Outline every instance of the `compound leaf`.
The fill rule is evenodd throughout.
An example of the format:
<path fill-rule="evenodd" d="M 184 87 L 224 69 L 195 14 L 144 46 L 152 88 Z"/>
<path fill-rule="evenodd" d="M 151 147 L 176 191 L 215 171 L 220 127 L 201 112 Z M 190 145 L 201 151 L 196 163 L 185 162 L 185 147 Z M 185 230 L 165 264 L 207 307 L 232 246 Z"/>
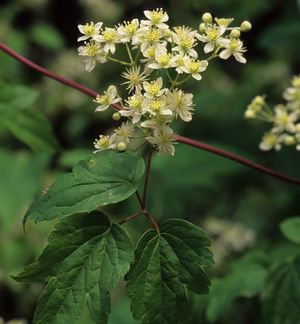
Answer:
<path fill-rule="evenodd" d="M 178 219 L 171 219 L 164 222 L 161 227 L 161 231 L 158 235 L 154 230 L 149 230 L 143 235 L 138 244 L 135 255 L 135 261 L 126 277 L 128 281 L 127 286 L 129 295 L 132 300 L 131 306 L 135 319 L 142 320 L 142 323 L 148 324 L 163 323 L 186 323 L 190 313 L 190 307 L 187 295 L 187 289 L 188 289 L 200 294 L 207 293 L 210 282 L 204 268 L 213 264 L 212 254 L 208 248 L 210 241 L 205 232 L 198 227 L 186 221 Z"/>
<path fill-rule="evenodd" d="M 72 172 L 58 177 L 47 193 L 37 197 L 25 215 L 24 221 L 31 219 L 37 221 L 50 220 L 59 217 L 67 216 L 75 213 L 90 212 L 101 206 L 122 201 L 126 199 L 136 191 L 138 180 L 142 177 L 144 170 L 144 161 L 137 155 L 129 152 L 119 153 L 112 150 L 108 150 L 96 154 L 87 160 L 79 162 L 74 168 Z"/>
<path fill-rule="evenodd" d="M 74 323 L 79 317 L 84 304 L 87 303 L 91 316 L 96 323 L 106 323 L 110 309 L 110 292 L 116 285 L 121 278 L 128 270 L 134 256 L 133 248 L 130 238 L 125 230 L 118 225 L 110 223 L 104 214 L 96 211 L 90 214 L 69 216 L 64 218 L 58 223 L 48 239 L 48 245 L 37 260 L 33 264 L 26 267 L 18 276 L 14 277 L 17 281 L 27 282 L 32 281 L 47 281 L 47 285 L 39 299 L 34 317 L 33 323 Z"/>

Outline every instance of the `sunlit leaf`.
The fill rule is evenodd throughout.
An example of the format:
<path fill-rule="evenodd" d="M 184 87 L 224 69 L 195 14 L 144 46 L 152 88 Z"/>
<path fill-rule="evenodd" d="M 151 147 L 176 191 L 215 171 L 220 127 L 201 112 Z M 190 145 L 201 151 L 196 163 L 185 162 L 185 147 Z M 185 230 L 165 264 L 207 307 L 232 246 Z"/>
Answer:
<path fill-rule="evenodd" d="M 86 161 L 79 162 L 74 168 L 72 172 L 58 177 L 47 193 L 38 196 L 25 215 L 25 221 L 29 219 L 37 221 L 48 220 L 69 215 L 76 213 L 91 212 L 101 206 L 119 202 L 126 199 L 136 191 L 138 180 L 142 177 L 144 170 L 144 162 L 138 155 L 128 152 L 121 153 L 111 150 L 107 150 L 94 155 Z"/>

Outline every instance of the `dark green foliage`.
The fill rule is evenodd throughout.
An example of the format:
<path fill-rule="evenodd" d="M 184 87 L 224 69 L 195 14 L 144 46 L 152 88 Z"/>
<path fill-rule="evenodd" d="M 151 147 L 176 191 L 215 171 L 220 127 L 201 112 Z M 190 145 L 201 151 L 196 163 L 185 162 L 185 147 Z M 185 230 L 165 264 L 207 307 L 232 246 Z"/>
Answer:
<path fill-rule="evenodd" d="M 84 303 L 87 303 L 91 316 L 96 323 L 106 323 L 110 308 L 110 292 L 129 268 L 129 264 L 133 259 L 133 248 L 129 237 L 125 230 L 118 225 L 110 223 L 104 214 L 97 212 L 89 214 L 67 216 L 58 223 L 48 239 L 48 245 L 37 260 L 32 264 L 26 267 L 15 279 L 22 282 L 35 281 L 47 281 L 47 285 L 39 299 L 33 322 L 38 323 L 72 323 L 80 316 Z"/>
<path fill-rule="evenodd" d="M 135 318 L 142 320 L 142 323 L 167 323 L 185 323 L 190 315 L 190 307 L 187 293 L 187 289 L 199 294 L 208 293 L 209 279 L 204 269 L 213 264 L 212 254 L 208 248 L 210 241 L 205 232 L 196 226 L 186 221 L 175 219 L 171 219 L 164 222 L 161 227 L 161 231 L 158 235 L 154 230 L 147 231 L 141 238 L 136 249 L 135 262 L 132 266 L 127 276 L 128 283 L 127 286 L 130 298 L 132 299 L 131 307 Z"/>
<path fill-rule="evenodd" d="M 288 260 L 274 265 L 270 271 L 266 279 L 265 289 L 262 294 L 262 299 L 265 315 L 265 324 L 294 324 L 299 322 L 300 316 L 300 263 L 300 257 L 293 260 Z"/>
<path fill-rule="evenodd" d="M 52 152 L 57 149 L 57 142 L 53 134 L 51 125 L 44 115 L 40 111 L 33 109 L 33 105 L 38 95 L 37 92 L 26 87 L 5 85 L 1 83 L 0 86 L 0 126 L 7 128 L 14 136 L 31 147 L 32 150 L 40 152 L 41 151 Z"/>
<path fill-rule="evenodd" d="M 206 313 L 208 320 L 215 321 L 225 315 L 233 307 L 234 300 L 239 297 L 244 297 L 249 298 L 259 294 L 263 288 L 264 282 L 266 276 L 267 270 L 262 261 L 265 261 L 266 257 L 260 253 L 256 256 L 260 258 L 242 260 L 235 262 L 232 266 L 232 270 L 225 277 L 212 280 L 212 285 L 209 296 L 209 301 Z"/>

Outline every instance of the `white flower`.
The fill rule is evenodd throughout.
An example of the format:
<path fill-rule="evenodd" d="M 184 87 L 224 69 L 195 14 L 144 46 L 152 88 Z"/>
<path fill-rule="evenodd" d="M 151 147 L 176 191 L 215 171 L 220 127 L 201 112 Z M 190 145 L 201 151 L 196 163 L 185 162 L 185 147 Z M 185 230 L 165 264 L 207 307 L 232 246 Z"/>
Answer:
<path fill-rule="evenodd" d="M 119 97 L 118 96 L 116 87 L 113 85 L 109 86 L 108 88 L 106 92 L 105 90 L 103 95 L 98 95 L 95 100 L 92 100 L 95 102 L 99 104 L 101 104 L 96 108 L 96 112 L 100 111 L 104 111 L 111 105 L 121 101 L 121 98 Z"/>
<path fill-rule="evenodd" d="M 95 153 L 108 149 L 114 149 L 116 148 L 115 139 L 115 135 L 109 136 L 100 135 L 99 138 L 94 141 L 94 146 L 96 149 L 97 150 L 93 152 Z"/>
<path fill-rule="evenodd" d="M 206 54 L 213 51 L 217 46 L 218 48 L 221 40 L 225 39 L 221 37 L 224 33 L 226 30 L 226 28 L 215 25 L 211 26 L 212 25 L 207 25 L 205 28 L 205 34 L 195 35 L 198 39 L 206 44 L 204 48 L 204 51 Z"/>
<path fill-rule="evenodd" d="M 246 59 L 244 58 L 243 53 L 247 51 L 246 50 L 244 46 L 243 48 L 243 43 L 241 40 L 234 38 L 230 38 L 232 39 L 228 39 L 221 41 L 221 45 L 225 47 L 225 49 L 220 52 L 219 57 L 223 59 L 228 59 L 232 54 L 238 62 L 242 63 L 246 63 Z"/>
<path fill-rule="evenodd" d="M 163 50 L 161 53 L 161 51 L 157 51 L 155 54 L 155 61 L 152 63 L 148 64 L 148 67 L 152 69 L 167 69 L 175 66 L 175 60 L 174 56 L 171 55 L 173 54 L 167 53 L 167 50 Z"/>
<path fill-rule="evenodd" d="M 141 118 L 141 116 L 146 112 L 143 108 L 144 98 L 144 96 L 139 93 L 137 93 L 125 100 L 126 106 L 125 104 L 125 109 L 118 112 L 123 116 L 132 118 L 132 123 L 135 124 L 139 122 Z"/>
<path fill-rule="evenodd" d="M 279 141 L 279 135 L 278 135 L 273 132 L 269 132 L 265 133 L 260 144 L 259 143 L 259 148 L 264 151 L 268 151 L 274 148 L 275 150 L 279 151 L 281 148 L 281 144 Z"/>
<path fill-rule="evenodd" d="M 199 36 L 198 32 L 188 27 L 182 26 L 181 26 L 173 28 L 175 32 L 172 33 L 172 37 L 173 41 L 177 46 L 173 47 L 171 51 L 176 51 L 184 55 L 187 54 L 194 58 L 198 58 L 198 53 L 192 48 L 197 45 L 196 36 Z"/>
<path fill-rule="evenodd" d="M 284 93 L 283 96 L 289 103 L 289 108 L 293 110 L 300 110 L 300 76 L 295 76 L 292 81 L 292 87 L 287 88 Z"/>
<path fill-rule="evenodd" d="M 149 47 L 153 47 L 158 48 L 162 46 L 166 46 L 166 42 L 161 39 L 165 36 L 161 30 L 157 29 L 151 29 L 147 28 L 145 29 L 141 28 L 139 36 L 139 43 L 141 47 L 142 52 L 146 51 Z"/>
<path fill-rule="evenodd" d="M 138 32 L 139 25 L 139 21 L 138 19 L 134 19 L 131 21 L 126 21 L 121 25 L 118 26 L 117 31 L 118 37 L 121 43 L 127 43 L 134 39 Z"/>
<path fill-rule="evenodd" d="M 101 28 L 103 24 L 102 22 L 99 22 L 95 24 L 92 22 L 91 22 L 84 25 L 78 25 L 78 28 L 79 30 L 84 36 L 79 37 L 77 40 L 78 42 L 86 40 L 90 38 L 94 38 L 94 36 L 99 35 Z"/>
<path fill-rule="evenodd" d="M 144 72 L 140 73 L 141 69 L 140 66 L 134 66 L 129 69 L 126 69 L 126 71 L 122 73 L 122 77 L 128 80 L 128 81 L 123 82 L 122 84 L 128 85 L 127 88 L 129 92 L 135 91 L 140 92 L 142 88 L 142 83 L 147 80 L 148 75 Z"/>
<path fill-rule="evenodd" d="M 85 46 L 80 46 L 78 49 L 78 53 L 79 55 L 84 57 L 84 59 L 85 67 L 86 71 L 90 72 L 95 68 L 96 64 L 97 61 L 101 63 L 105 63 L 107 60 L 106 54 L 103 49 L 100 45 L 99 43 L 93 42 L 89 42 L 85 43 Z"/>
<path fill-rule="evenodd" d="M 169 18 L 167 13 L 165 12 L 160 8 L 152 11 L 147 10 L 145 11 L 144 12 L 145 17 L 149 19 L 147 20 L 142 20 L 141 23 L 144 26 L 155 26 L 158 28 L 163 29 L 167 29 L 169 25 L 165 24 L 166 20 L 167 22 Z"/>
<path fill-rule="evenodd" d="M 146 98 L 144 102 L 144 109 L 148 112 L 153 116 L 160 115 L 171 115 L 173 114 L 172 110 L 168 107 L 166 102 L 166 98 L 165 96 L 161 96 L 158 98 Z"/>
<path fill-rule="evenodd" d="M 175 146 L 174 146 L 176 139 L 175 135 L 173 131 L 170 127 L 166 125 L 156 129 L 154 129 L 153 134 L 154 135 L 146 137 L 146 140 L 152 144 L 153 146 L 158 148 L 158 153 L 161 155 L 171 155 L 173 156 L 175 152 Z"/>
<path fill-rule="evenodd" d="M 140 59 L 140 62 L 145 64 L 146 66 L 145 71 L 151 73 L 152 69 L 148 66 L 153 63 L 156 63 L 155 59 L 157 54 L 155 53 L 162 53 L 167 52 L 166 43 L 159 43 L 155 45 L 153 45 L 142 51 L 143 59 Z"/>
<path fill-rule="evenodd" d="M 275 108 L 274 124 L 275 124 L 274 132 L 278 133 L 286 130 L 287 131 L 292 132 L 292 133 L 296 131 L 296 127 L 295 124 L 297 121 L 299 114 L 298 110 L 291 113 L 289 113 L 284 105 L 276 105 Z"/>
<path fill-rule="evenodd" d="M 232 18 L 215 18 L 215 20 L 218 26 L 226 28 L 231 24 L 234 19 Z"/>
<path fill-rule="evenodd" d="M 103 48 L 106 53 L 112 52 L 110 53 L 114 54 L 116 49 L 116 48 L 115 44 L 120 42 L 119 41 L 118 34 L 116 29 L 114 28 L 105 28 L 105 29 L 101 34 L 94 37 L 94 41 L 95 40 L 101 43 L 105 43 Z"/>
<path fill-rule="evenodd" d="M 185 66 L 185 62 L 191 59 L 190 58 L 190 57 L 181 53 L 179 53 L 174 57 L 175 67 L 176 67 L 175 71 L 180 74 L 184 73 Z"/>
<path fill-rule="evenodd" d="M 114 134 L 116 135 L 115 140 L 117 143 L 124 142 L 125 144 L 129 144 L 130 140 L 131 137 L 132 139 L 135 130 L 135 126 L 130 122 L 128 121 L 123 123 L 122 122 L 121 126 L 116 129 Z"/>
<path fill-rule="evenodd" d="M 160 128 L 165 125 L 168 124 L 173 120 L 173 116 L 171 115 L 163 115 L 157 114 L 157 115 L 150 119 L 146 120 L 141 123 L 141 127 L 146 128 L 155 129 Z"/>
<path fill-rule="evenodd" d="M 191 58 L 186 57 L 184 62 L 185 64 L 184 68 L 182 70 L 186 73 L 191 74 L 193 78 L 197 80 L 201 80 L 202 78 L 201 74 L 199 73 L 205 71 L 208 65 L 208 61 L 204 60 L 198 61 L 200 60 L 189 59 Z"/>
<path fill-rule="evenodd" d="M 153 81 L 149 82 L 145 81 L 144 83 L 143 81 L 143 87 L 145 91 L 145 97 L 150 98 L 157 97 L 161 96 L 166 93 L 167 89 L 165 88 L 162 89 L 163 83 L 163 81 L 161 77 L 159 77 L 159 78 Z"/>
<path fill-rule="evenodd" d="M 187 93 L 185 93 L 181 90 L 176 89 L 167 93 L 167 104 L 170 109 L 174 111 L 176 118 L 179 116 L 182 120 L 186 122 L 190 122 L 192 119 L 192 111 L 194 110 L 193 105 L 193 94 Z"/>

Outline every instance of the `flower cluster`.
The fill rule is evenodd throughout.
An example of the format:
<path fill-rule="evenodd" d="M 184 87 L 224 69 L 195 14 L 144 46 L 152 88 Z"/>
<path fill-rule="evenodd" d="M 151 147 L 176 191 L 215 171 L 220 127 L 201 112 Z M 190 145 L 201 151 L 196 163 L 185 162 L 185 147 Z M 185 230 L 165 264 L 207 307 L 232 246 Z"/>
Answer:
<path fill-rule="evenodd" d="M 281 104 L 275 105 L 273 109 L 267 104 L 264 97 L 260 96 L 255 97 L 250 104 L 249 104 L 245 113 L 245 118 L 254 118 L 262 120 L 272 124 L 271 130 L 265 133 L 259 146 L 261 150 L 267 151 L 272 149 L 279 150 L 281 149 L 283 145 L 290 146 L 295 146 L 297 150 L 300 150 L 300 75 L 294 77 L 292 80 L 292 86 L 286 89 L 282 96 L 286 100 L 286 104 Z"/>
<path fill-rule="evenodd" d="M 83 34 L 77 41 L 83 41 L 84 45 L 78 48 L 79 55 L 83 56 L 86 70 L 91 72 L 95 67 L 97 62 L 102 63 L 112 61 L 124 65 L 126 68 L 122 75 L 128 93 L 128 97 L 122 102 L 116 87 L 112 85 L 102 95 L 98 95 L 94 101 L 98 104 L 96 111 L 103 111 L 112 106 L 117 109 L 119 113 L 114 113 L 113 118 L 117 120 L 124 118 L 128 119 L 109 136 L 102 135 L 94 142 L 95 148 L 99 151 L 110 148 L 121 150 L 126 149 L 137 133 L 156 148 L 161 155 L 173 155 L 175 151 L 176 134 L 171 127 L 172 120 L 179 118 L 187 123 L 191 121 L 194 108 L 193 95 L 182 90 L 181 86 L 189 79 L 202 80 L 202 74 L 206 69 L 210 60 L 215 58 L 228 59 L 231 55 L 238 61 L 245 64 L 246 60 L 243 55 L 246 50 L 240 38 L 241 32 L 251 30 L 251 24 L 245 20 L 239 27 L 230 27 L 233 19 L 213 19 L 210 13 L 205 13 L 202 17 L 202 22 L 197 30 L 184 26 L 170 27 L 167 23 L 169 18 L 167 13 L 161 9 L 143 11 L 146 19 L 126 21 L 114 27 L 104 27 L 102 22 L 79 25 L 79 31 Z M 124 60 L 115 56 L 118 46 L 122 46 L 127 50 L 128 58 Z M 201 51 L 197 50 L 199 42 L 205 44 Z M 199 53 L 209 56 L 205 59 L 199 59 Z"/>
<path fill-rule="evenodd" d="M 243 226 L 243 224 L 219 219 L 214 217 L 209 217 L 205 219 L 203 225 L 204 229 L 208 232 L 210 236 L 214 238 L 211 248 L 214 254 L 216 264 L 221 264 L 230 254 L 235 253 L 239 253 L 255 244 L 256 234 L 254 230 L 250 228 Z"/>

